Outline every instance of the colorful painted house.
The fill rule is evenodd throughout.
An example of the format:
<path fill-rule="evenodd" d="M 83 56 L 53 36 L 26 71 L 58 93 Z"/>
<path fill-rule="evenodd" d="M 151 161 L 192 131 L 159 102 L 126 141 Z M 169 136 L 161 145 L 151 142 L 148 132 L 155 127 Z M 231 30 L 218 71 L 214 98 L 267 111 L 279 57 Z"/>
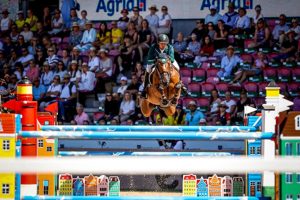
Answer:
<path fill-rule="evenodd" d="M 72 196 L 73 192 L 72 189 L 73 183 L 73 179 L 71 174 L 60 174 L 59 177 L 59 190 L 58 195 L 61 196 Z"/>
<path fill-rule="evenodd" d="M 233 177 L 233 196 L 244 196 L 244 181 L 242 177 Z"/>
<path fill-rule="evenodd" d="M 197 179 L 197 196 L 200 197 L 207 197 L 208 195 L 208 183 L 206 178 L 205 180 L 202 176 L 200 179 Z"/>
<path fill-rule="evenodd" d="M 120 196 L 120 180 L 118 176 L 110 176 L 109 179 L 109 196 Z"/>
<path fill-rule="evenodd" d="M 97 196 L 108 196 L 109 194 L 109 180 L 107 176 L 103 175 L 102 174 L 99 178 L 98 176 L 97 183 Z"/>
<path fill-rule="evenodd" d="M 184 175 L 183 178 L 182 190 L 183 196 L 193 196 L 193 197 L 197 196 L 197 176 L 192 174 L 188 175 Z"/>
<path fill-rule="evenodd" d="M 77 178 L 73 178 L 73 196 L 84 196 L 85 193 L 84 192 L 85 184 L 84 186 L 84 181 L 81 177 L 80 179 L 77 175 Z"/>
<path fill-rule="evenodd" d="M 16 157 L 16 118 L 14 114 L 0 114 L 0 158 L 12 158 Z M 14 199 L 15 197 L 15 179 L 16 177 L 14 173 L 0 173 L 0 199 Z"/>
<path fill-rule="evenodd" d="M 222 178 L 221 191 L 221 196 L 233 196 L 233 179 L 229 176 L 225 176 Z"/>
<path fill-rule="evenodd" d="M 97 194 L 97 177 L 92 175 L 91 173 L 89 176 L 85 176 L 84 178 L 85 190 L 85 196 L 96 196 Z"/>
<path fill-rule="evenodd" d="M 283 156 L 300 156 L 300 112 L 289 112 L 286 117 L 281 126 L 280 154 Z M 280 181 L 281 185 L 280 194 L 280 199 L 291 200 L 296 200 L 300 199 L 300 170 L 298 173 L 292 172 L 281 173 Z"/>
<path fill-rule="evenodd" d="M 208 178 L 208 182 L 209 196 L 221 196 L 221 178 L 219 177 L 215 174 L 213 176 Z"/>

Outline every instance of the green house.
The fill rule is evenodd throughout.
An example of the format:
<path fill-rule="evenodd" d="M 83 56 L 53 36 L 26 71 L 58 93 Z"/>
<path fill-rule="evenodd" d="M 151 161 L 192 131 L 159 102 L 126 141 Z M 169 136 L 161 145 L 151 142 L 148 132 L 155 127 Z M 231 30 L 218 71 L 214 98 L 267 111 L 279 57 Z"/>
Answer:
<path fill-rule="evenodd" d="M 283 121 L 282 128 L 280 144 L 280 154 L 283 156 L 300 156 L 300 112 L 289 112 L 287 115 L 285 120 Z M 300 200 L 300 166 L 299 168 L 299 172 L 291 172 L 281 173 L 280 178 L 280 200 Z"/>

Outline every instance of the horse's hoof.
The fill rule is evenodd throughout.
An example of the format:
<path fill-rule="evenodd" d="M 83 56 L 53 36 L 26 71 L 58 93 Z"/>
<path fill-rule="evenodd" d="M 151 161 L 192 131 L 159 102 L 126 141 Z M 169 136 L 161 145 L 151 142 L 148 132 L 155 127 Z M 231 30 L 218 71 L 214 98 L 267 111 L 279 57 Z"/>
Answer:
<path fill-rule="evenodd" d="M 172 105 L 176 106 L 178 103 L 178 99 L 177 98 L 173 98 L 171 102 Z"/>
<path fill-rule="evenodd" d="M 164 99 L 161 101 L 161 107 L 167 107 L 168 105 L 168 100 Z"/>

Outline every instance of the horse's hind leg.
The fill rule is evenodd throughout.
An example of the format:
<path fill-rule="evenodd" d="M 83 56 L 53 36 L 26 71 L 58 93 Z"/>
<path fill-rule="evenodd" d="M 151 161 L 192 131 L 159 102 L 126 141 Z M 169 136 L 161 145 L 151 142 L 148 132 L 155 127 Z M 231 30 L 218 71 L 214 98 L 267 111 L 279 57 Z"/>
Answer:
<path fill-rule="evenodd" d="M 153 105 L 148 102 L 147 100 L 141 99 L 140 106 L 142 114 L 146 117 L 149 117 L 151 114 L 153 109 Z"/>

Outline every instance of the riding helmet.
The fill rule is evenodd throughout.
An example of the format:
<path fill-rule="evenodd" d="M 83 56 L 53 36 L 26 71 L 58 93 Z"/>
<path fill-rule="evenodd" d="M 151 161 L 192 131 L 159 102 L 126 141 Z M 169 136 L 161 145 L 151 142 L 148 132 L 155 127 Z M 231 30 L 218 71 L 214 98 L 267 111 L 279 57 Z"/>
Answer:
<path fill-rule="evenodd" d="M 169 43 L 169 39 L 167 35 L 165 34 L 160 34 L 158 38 L 158 43 Z"/>

